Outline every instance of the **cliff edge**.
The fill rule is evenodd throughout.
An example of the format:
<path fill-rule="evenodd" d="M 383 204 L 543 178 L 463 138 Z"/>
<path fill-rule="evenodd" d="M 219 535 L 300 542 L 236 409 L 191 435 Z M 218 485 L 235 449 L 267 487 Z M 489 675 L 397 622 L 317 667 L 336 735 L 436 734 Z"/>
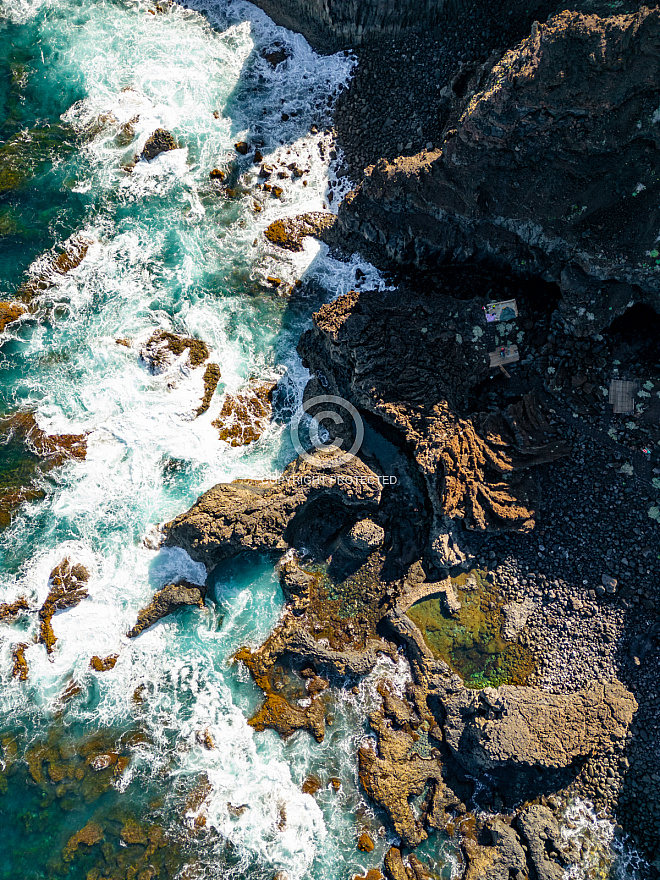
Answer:
<path fill-rule="evenodd" d="M 346 235 L 377 245 L 392 261 L 426 268 L 449 262 L 481 261 L 558 283 L 564 296 L 559 309 L 577 334 L 596 334 L 635 302 L 644 302 L 660 312 L 660 177 L 660 10 L 642 7 L 637 13 L 606 18 L 565 11 L 543 24 L 534 23 L 530 36 L 505 55 L 478 67 L 467 84 L 463 79 L 439 149 L 376 164 L 367 169 L 364 180 L 346 200 L 340 212 L 340 224 Z"/>

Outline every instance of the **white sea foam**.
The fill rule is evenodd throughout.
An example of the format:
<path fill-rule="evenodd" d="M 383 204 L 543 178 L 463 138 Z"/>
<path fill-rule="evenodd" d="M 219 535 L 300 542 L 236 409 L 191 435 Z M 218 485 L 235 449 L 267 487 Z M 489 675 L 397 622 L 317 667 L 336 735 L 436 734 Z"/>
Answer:
<path fill-rule="evenodd" d="M 1 706 L 5 713 L 58 710 L 62 693 L 72 680 L 81 684 L 84 696 L 68 704 L 68 716 L 81 722 L 108 726 L 137 719 L 149 730 L 151 742 L 140 745 L 120 786 L 128 792 L 135 775 L 162 773 L 189 779 L 204 771 L 213 786 L 206 804 L 207 822 L 235 845 L 244 865 L 261 862 L 296 878 L 333 875 L 313 867 L 330 821 L 334 830 L 343 825 L 302 794 L 284 743 L 270 733 L 256 740 L 245 719 L 259 699 L 251 681 L 226 664 L 240 644 L 261 642 L 280 614 L 281 594 L 271 571 L 244 585 L 224 584 L 217 589 L 225 621 L 209 606 L 167 618 L 132 641 L 125 636 L 157 588 L 179 577 L 200 583 L 206 572 L 180 550 L 151 550 L 153 525 L 177 514 L 217 480 L 271 474 L 279 465 L 279 429 L 273 429 L 253 448 L 229 450 L 211 425 L 226 392 L 236 392 L 250 377 L 288 372 L 301 391 L 305 375 L 293 350 L 299 327 L 289 329 L 290 341 L 281 343 L 283 304 L 268 301 L 263 290 L 254 302 L 235 291 L 274 272 L 292 280 L 308 272 L 331 284 L 330 295 L 353 286 L 357 264 L 334 263 L 310 241 L 300 258 L 273 252 L 260 236 L 269 221 L 285 214 L 322 207 L 328 185 L 329 135 L 308 131 L 324 112 L 320 105 L 349 75 L 353 62 L 342 55 L 320 61 L 301 38 L 281 30 L 248 4 L 216 3 L 208 7 L 208 19 L 174 5 L 165 15 L 148 15 L 146 4 L 116 4 L 90 3 L 76 10 L 86 24 L 67 33 L 68 48 L 58 56 L 57 78 L 83 82 L 85 95 L 63 115 L 86 142 L 70 166 L 70 189 L 95 201 L 91 218 L 79 232 L 93 242 L 81 264 L 46 291 L 43 305 L 66 304 L 66 316 L 56 319 L 54 337 L 39 327 L 23 338 L 25 358 L 48 364 L 47 372 L 29 371 L 12 392 L 24 407 L 34 407 L 40 428 L 52 433 L 87 432 L 87 457 L 61 467 L 47 499 L 22 510 L 0 544 L 25 559 L 17 572 L 0 575 L 3 599 L 26 594 L 36 609 L 47 596 L 49 571 L 67 555 L 90 568 L 89 597 L 52 618 L 57 643 L 51 655 L 37 642 L 36 614 L 19 630 L 3 625 Z M 260 215 L 252 212 L 254 169 L 240 165 L 243 199 L 227 200 L 210 186 L 210 168 L 236 161 L 234 141 L 260 139 L 266 157 L 296 156 L 309 167 L 308 186 L 285 180 L 283 200 L 268 199 Z M 202 369 L 191 369 L 184 355 L 156 376 L 139 359 L 140 347 L 157 327 L 203 337 L 222 372 L 221 386 L 205 416 L 192 418 L 202 394 Z M 181 148 L 123 170 L 159 126 L 170 130 Z M 257 52 L 277 38 L 288 46 L 291 58 L 274 72 Z M 28 682 L 9 678 L 11 646 L 27 641 Z M 101 674 L 89 669 L 90 656 L 119 654 L 115 667 Z M 40 4 L 12 2 L 12 21 L 36 18 Z M 341 775 L 353 775 L 355 756 L 340 737 Z M 218 748 L 208 751 L 197 744 L 197 732 L 208 729 Z M 47 43 L 61 19 L 42 19 L 41 39 Z M 238 818 L 226 808 L 246 801 L 250 808 Z M 131 347 L 116 345 L 118 337 L 130 337 Z M 138 688 L 146 695 L 142 704 L 132 698 Z"/>

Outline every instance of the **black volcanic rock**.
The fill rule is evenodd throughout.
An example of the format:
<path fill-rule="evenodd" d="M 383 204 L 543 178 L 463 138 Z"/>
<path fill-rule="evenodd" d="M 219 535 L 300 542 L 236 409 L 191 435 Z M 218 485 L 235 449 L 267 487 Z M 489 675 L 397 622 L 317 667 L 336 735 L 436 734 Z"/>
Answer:
<path fill-rule="evenodd" d="M 559 283 L 563 294 L 560 311 L 578 333 L 597 333 L 633 303 L 643 301 L 660 312 L 660 279 L 657 242 L 660 222 L 660 10 L 643 7 L 635 14 L 604 18 L 565 11 L 542 26 L 535 22 L 531 35 L 516 48 L 478 68 L 469 82 L 461 85 L 440 149 L 374 165 L 340 211 L 339 224 L 354 246 L 356 234 L 397 262 L 428 268 L 445 262 L 480 260 Z"/>
<path fill-rule="evenodd" d="M 159 128 L 148 138 L 142 151 L 141 158 L 150 161 L 157 157 L 161 153 L 177 149 L 178 145 L 172 135 L 164 129 Z"/>

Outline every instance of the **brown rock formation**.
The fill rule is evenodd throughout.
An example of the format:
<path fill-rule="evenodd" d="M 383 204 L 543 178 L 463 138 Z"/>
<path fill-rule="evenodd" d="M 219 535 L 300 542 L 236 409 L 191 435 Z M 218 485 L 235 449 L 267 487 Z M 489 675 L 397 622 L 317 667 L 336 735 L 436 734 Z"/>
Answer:
<path fill-rule="evenodd" d="M 321 308 L 314 318 L 314 328 L 303 335 L 298 348 L 308 366 L 322 376 L 328 393 L 338 395 L 383 420 L 413 454 L 415 462 L 424 477 L 434 516 L 429 544 L 439 564 L 447 567 L 462 560 L 455 523 L 460 520 L 466 528 L 479 530 L 528 529 L 533 527 L 536 506 L 533 487 L 520 473 L 530 466 L 555 458 L 568 452 L 562 442 L 549 443 L 549 427 L 531 396 L 501 414 L 460 418 L 455 412 L 470 387 L 487 373 L 482 327 L 484 320 L 480 301 L 458 302 L 448 297 L 407 294 L 398 290 L 390 293 L 370 291 L 352 292 Z"/>
<path fill-rule="evenodd" d="M 0 302 L 0 332 L 3 332 L 7 326 L 16 321 L 27 311 L 25 307 L 19 303 L 15 302 Z"/>
<path fill-rule="evenodd" d="M 44 603 L 39 611 L 40 625 L 39 641 L 45 645 L 48 653 L 52 653 L 55 644 L 57 640 L 52 627 L 52 619 L 56 611 L 75 606 L 83 599 L 88 596 L 86 586 L 90 576 L 88 571 L 82 564 L 75 564 L 67 557 L 53 569 L 49 577 L 50 590 Z"/>
<path fill-rule="evenodd" d="M 91 668 L 98 672 L 108 671 L 114 668 L 118 659 L 118 654 L 112 654 L 103 658 L 94 654 L 90 661 L 90 668 Z"/>
<path fill-rule="evenodd" d="M 10 477 L 0 491 L 0 529 L 10 526 L 12 514 L 22 503 L 42 499 L 45 493 L 35 480 L 39 475 L 61 465 L 70 458 L 84 459 L 86 455 L 86 435 L 48 435 L 38 427 L 33 412 L 19 412 L 10 416 L 0 417 L 0 442 L 6 447 L 12 447 L 24 457 L 24 465 L 16 471 L 17 480 Z"/>
<path fill-rule="evenodd" d="M 441 699 L 445 716 L 443 727 L 446 741 L 457 761 L 472 775 L 500 767 L 516 765 L 549 768 L 567 768 L 576 758 L 589 756 L 611 745 L 624 742 L 637 707 L 634 697 L 619 681 L 603 683 L 594 682 L 575 694 L 550 694 L 534 688 L 503 686 L 496 689 L 486 688 L 480 691 L 462 689 Z"/>
<path fill-rule="evenodd" d="M 192 606 L 203 607 L 206 591 L 205 587 L 182 580 L 174 584 L 170 584 L 157 591 L 149 605 L 139 611 L 137 623 L 127 634 L 127 638 L 135 638 L 159 620 L 167 616 L 179 607 L 186 606 Z"/>
<path fill-rule="evenodd" d="M 268 226 L 264 234 L 268 241 L 282 248 L 295 252 L 303 251 L 303 239 L 307 236 L 320 236 L 323 231 L 333 226 L 337 220 L 336 215 L 328 212 L 312 212 L 292 217 L 288 217 L 275 221 Z"/>
<path fill-rule="evenodd" d="M 16 617 L 20 614 L 29 610 L 29 605 L 27 599 L 24 597 L 20 597 L 12 603 L 0 603 L 0 620 L 4 620 Z"/>
<path fill-rule="evenodd" d="M 141 154 L 141 158 L 150 161 L 157 157 L 161 153 L 177 149 L 178 145 L 171 133 L 160 127 L 150 135 L 145 144 Z"/>
<path fill-rule="evenodd" d="M 105 835 L 102 827 L 97 823 L 93 821 L 89 821 L 86 825 L 72 836 L 67 843 L 63 851 L 63 858 L 64 862 L 72 861 L 75 853 L 81 844 L 90 847 L 102 841 Z"/>
<path fill-rule="evenodd" d="M 513 50 L 481 67 L 467 87 L 463 76 L 458 95 L 439 150 L 375 165 L 340 211 L 339 223 L 354 243 L 355 234 L 379 245 L 391 259 L 426 267 L 448 261 L 480 259 L 558 282 L 563 292 L 562 313 L 578 332 L 597 333 L 635 301 L 644 301 L 660 311 L 657 234 L 660 229 L 660 181 L 657 170 L 660 141 L 660 10 L 642 6 L 637 13 L 605 18 L 565 11 L 544 24 L 534 24 L 531 35 Z"/>
<path fill-rule="evenodd" d="M 182 336 L 158 328 L 140 350 L 140 357 L 146 363 L 154 373 L 161 373 L 174 359 L 180 357 L 187 349 L 189 362 L 192 367 L 199 367 L 209 356 L 209 350 L 207 345 L 201 340 L 195 338 Z"/>
<path fill-rule="evenodd" d="M 240 447 L 256 441 L 262 434 L 270 422 L 272 415 L 272 400 L 275 384 L 265 382 L 253 381 L 242 391 L 234 395 L 226 395 L 220 414 L 212 423 L 219 431 L 220 439 L 226 442 L 233 447 Z"/>
<path fill-rule="evenodd" d="M 26 643 L 20 643 L 15 646 L 12 652 L 13 660 L 12 676 L 19 679 L 21 681 L 26 681 L 29 673 L 29 667 L 25 655 L 25 651 L 30 646 Z"/>
<path fill-rule="evenodd" d="M 245 551 L 263 552 L 286 551 L 303 532 L 306 540 L 324 540 L 347 520 L 377 507 L 381 497 L 381 486 L 377 475 L 357 458 L 338 471 L 333 465 L 334 457 L 328 457 L 319 456 L 312 462 L 298 459 L 288 466 L 278 482 L 238 480 L 228 484 L 219 484 L 201 496 L 192 508 L 165 526 L 166 543 L 183 547 L 192 558 L 205 564 L 208 569 Z"/>
<path fill-rule="evenodd" d="M 71 271 L 79 266 L 85 257 L 92 243 L 91 239 L 81 235 L 70 238 L 59 253 L 52 253 L 37 259 L 30 269 L 28 280 L 21 285 L 17 293 L 19 299 L 25 303 L 31 303 L 37 296 L 46 291 Z"/>
<path fill-rule="evenodd" d="M 206 412 L 209 408 L 214 394 L 221 377 L 220 367 L 216 364 L 212 363 L 207 365 L 203 378 L 204 386 L 204 392 L 201 404 L 196 410 L 195 414 L 196 418 Z"/>

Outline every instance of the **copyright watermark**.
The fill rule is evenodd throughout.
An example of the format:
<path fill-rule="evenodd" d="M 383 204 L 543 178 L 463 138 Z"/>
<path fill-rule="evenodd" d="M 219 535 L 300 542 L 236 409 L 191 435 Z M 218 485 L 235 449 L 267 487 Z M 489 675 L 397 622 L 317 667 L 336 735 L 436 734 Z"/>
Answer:
<path fill-rule="evenodd" d="M 315 467 L 340 467 L 350 462 L 360 450 L 364 437 L 364 425 L 358 410 L 349 402 L 343 398 L 335 395 L 319 395 L 305 401 L 293 417 L 290 426 L 290 432 L 293 445 L 300 458 Z M 323 458 L 313 453 L 324 453 Z"/>

